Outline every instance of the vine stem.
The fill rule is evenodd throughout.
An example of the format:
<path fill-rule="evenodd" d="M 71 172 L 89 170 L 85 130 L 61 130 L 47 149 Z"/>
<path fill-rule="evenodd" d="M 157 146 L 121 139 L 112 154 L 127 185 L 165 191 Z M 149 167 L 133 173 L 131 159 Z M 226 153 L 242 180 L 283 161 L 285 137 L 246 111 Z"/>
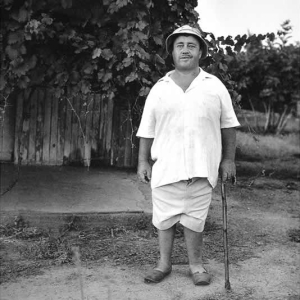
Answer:
<path fill-rule="evenodd" d="M 8 101 L 7 101 L 11 93 L 10 93 L 5 97 L 4 95 L 0 95 L 4 98 L 4 102 L 3 109 L 1 106 L 0 117 L 0 123 L 3 131 L 4 129 L 5 113 L 8 106 L 9 106 Z"/>
<path fill-rule="evenodd" d="M 76 111 L 70 100 L 70 98 L 66 97 L 66 99 L 68 102 L 70 106 L 72 111 L 77 119 L 80 129 L 81 132 L 85 142 L 86 142 L 86 136 L 83 130 L 81 122 L 80 117 Z"/>
<path fill-rule="evenodd" d="M 74 114 L 77 120 L 80 130 L 81 133 L 84 141 L 84 162 L 85 160 L 87 165 L 88 171 L 90 166 L 90 162 L 91 160 L 89 155 L 89 158 L 86 158 L 87 153 L 86 148 L 88 144 L 88 141 L 85 133 L 84 132 L 80 118 L 79 114 L 76 111 L 70 100 L 70 98 L 66 97 L 66 99 L 71 108 L 71 110 Z M 91 103 L 94 100 L 92 100 L 87 104 L 87 109 Z M 85 111 L 85 118 L 89 112 L 88 110 L 86 113 Z"/>

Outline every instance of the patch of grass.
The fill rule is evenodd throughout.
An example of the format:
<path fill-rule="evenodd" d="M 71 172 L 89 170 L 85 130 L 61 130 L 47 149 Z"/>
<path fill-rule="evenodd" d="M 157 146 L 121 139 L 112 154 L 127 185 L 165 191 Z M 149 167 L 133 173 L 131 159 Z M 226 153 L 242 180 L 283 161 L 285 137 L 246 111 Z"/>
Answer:
<path fill-rule="evenodd" d="M 238 109 L 236 112 L 238 118 L 241 125 L 241 130 L 245 131 L 249 131 L 249 127 L 257 132 L 264 132 L 264 129 L 266 121 L 266 114 L 262 112 L 242 109 Z M 284 133 L 288 133 L 295 132 L 299 131 L 299 126 L 300 122 L 299 118 L 291 117 L 286 120 L 287 121 L 286 125 L 283 131 Z M 275 117 L 278 122 L 279 114 L 275 113 Z"/>
<path fill-rule="evenodd" d="M 64 226 L 64 230 L 58 233 L 47 231 L 42 231 L 37 228 L 27 227 L 20 221 L 12 225 L 1 226 L 0 235 L 0 248 L 1 264 L 0 268 L 1 282 L 7 281 L 18 276 L 33 274 L 45 267 L 53 265 L 70 264 L 74 263 L 73 247 L 78 247 L 82 262 L 89 263 L 99 263 L 110 262 L 115 265 L 154 265 L 159 257 L 157 233 L 149 218 L 143 219 L 138 217 L 133 227 L 117 226 L 110 227 L 77 229 L 76 223 L 69 222 Z M 222 241 L 222 228 L 213 221 L 208 218 L 206 225 L 206 245 L 204 250 L 206 259 L 215 259 L 221 262 L 223 258 Z M 176 232 L 173 255 L 173 264 L 187 264 L 188 261 L 182 225 L 178 224 Z M 240 252 L 245 257 L 251 256 L 251 249 L 240 249 L 236 246 L 232 251 L 232 257 L 240 258 Z M 239 239 L 242 237 L 239 233 Z"/>
<path fill-rule="evenodd" d="M 51 265 L 58 265 L 71 262 L 73 254 L 72 251 L 72 244 L 69 238 L 64 237 L 66 231 L 62 234 L 54 234 L 49 231 L 45 231 L 35 227 L 31 227 L 27 226 L 23 219 L 17 216 L 12 224 L 0 225 L 0 255 L 1 259 L 0 270 L 0 282 L 3 282 L 21 275 L 35 274 L 40 267 Z"/>
<path fill-rule="evenodd" d="M 21 247 L 20 245 L 18 251 L 22 252 L 23 257 L 27 259 L 44 260 L 52 260 L 52 264 L 57 265 L 66 263 L 71 262 L 72 258 L 72 252 L 70 242 L 66 239 L 62 239 L 53 237 L 49 237 L 43 238 L 36 241 L 30 241 L 30 243 L 23 243 Z"/>
<path fill-rule="evenodd" d="M 142 213 L 137 217 L 133 217 L 131 221 L 132 226 L 133 230 L 145 230 L 149 229 L 149 224 L 151 224 L 152 215 L 148 214 L 149 215 Z"/>
<path fill-rule="evenodd" d="M 236 155 L 238 176 L 257 177 L 264 176 L 268 176 L 279 179 L 287 179 L 300 180 L 300 136 L 295 133 L 281 136 L 271 135 L 261 135 L 237 131 L 237 148 Z"/>
<path fill-rule="evenodd" d="M 293 242 L 300 243 L 300 229 L 294 229 L 290 230 L 288 234 L 290 238 L 291 241 Z"/>
<path fill-rule="evenodd" d="M 300 138 L 299 134 L 293 133 L 286 135 L 281 136 L 271 135 L 260 135 L 256 134 L 237 131 L 237 159 L 241 160 L 256 161 L 262 161 L 260 160 L 279 158 L 284 160 L 289 157 L 296 156 L 300 154 Z"/>
<path fill-rule="evenodd" d="M 37 238 L 41 237 L 44 233 L 42 231 L 35 227 L 18 227 L 14 225 L 10 224 L 5 224 L 7 225 L 1 225 L 0 228 L 0 236 L 5 237 L 13 238 L 18 239 L 28 239 Z"/>

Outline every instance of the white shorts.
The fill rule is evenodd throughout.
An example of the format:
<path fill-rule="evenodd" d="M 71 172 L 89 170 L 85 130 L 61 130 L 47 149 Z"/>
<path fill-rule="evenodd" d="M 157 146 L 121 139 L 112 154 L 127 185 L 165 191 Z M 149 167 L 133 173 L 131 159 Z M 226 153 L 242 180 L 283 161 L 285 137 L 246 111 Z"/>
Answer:
<path fill-rule="evenodd" d="M 152 189 L 153 215 L 153 225 L 160 230 L 165 230 L 171 228 L 175 223 L 179 222 L 185 227 L 197 232 L 203 232 L 205 223 L 211 201 L 212 195 L 212 188 L 207 178 L 194 178 L 189 180 L 185 180 L 162 186 Z"/>

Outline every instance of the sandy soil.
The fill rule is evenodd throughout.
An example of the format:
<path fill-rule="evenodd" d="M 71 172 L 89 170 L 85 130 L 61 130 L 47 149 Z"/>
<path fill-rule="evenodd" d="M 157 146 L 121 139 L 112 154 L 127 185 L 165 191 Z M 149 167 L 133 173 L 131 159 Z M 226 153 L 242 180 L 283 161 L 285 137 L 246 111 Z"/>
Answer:
<path fill-rule="evenodd" d="M 145 300 L 157 299 L 164 300 L 201 300 L 245 299 L 270 300 L 293 300 L 300 299 L 299 218 L 299 200 L 300 182 L 295 180 L 279 180 L 266 176 L 260 176 L 253 178 L 241 177 L 237 186 L 228 188 L 228 205 L 230 260 L 230 279 L 232 291 L 227 293 L 224 288 L 224 268 L 223 261 L 221 200 L 219 187 L 215 190 L 205 235 L 205 262 L 208 269 L 213 275 L 213 281 L 209 287 L 195 287 L 188 275 L 188 270 L 183 239 L 179 232 L 175 242 L 173 259 L 174 265 L 172 274 L 158 285 L 148 285 L 143 283 L 143 275 L 153 264 L 157 257 L 157 247 L 155 234 L 148 236 L 147 230 L 123 231 L 112 235 L 99 245 L 99 238 L 86 240 L 81 246 L 98 251 L 105 251 L 100 258 L 88 259 L 83 249 L 81 264 L 71 263 L 55 266 L 41 263 L 29 272 L 19 272 L 19 276 L 7 276 L 0 288 L 1 300 L 29 299 L 34 300 L 55 299 L 124 300 L 128 299 Z M 7 263 L 10 259 L 20 257 L 21 241 L 5 236 L 1 236 L 1 249 L 2 263 Z M 33 263 L 32 258 L 27 260 L 22 258 L 22 266 Z"/>

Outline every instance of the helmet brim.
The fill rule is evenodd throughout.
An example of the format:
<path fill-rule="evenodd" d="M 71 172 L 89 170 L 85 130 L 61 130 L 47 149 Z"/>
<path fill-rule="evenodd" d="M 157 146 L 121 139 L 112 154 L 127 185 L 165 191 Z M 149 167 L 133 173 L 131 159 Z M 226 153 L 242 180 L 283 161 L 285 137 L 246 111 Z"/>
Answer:
<path fill-rule="evenodd" d="M 180 32 L 176 32 L 176 30 L 166 38 L 166 50 L 168 54 L 171 54 L 173 50 L 173 44 L 176 38 L 181 35 L 190 35 L 196 37 L 200 44 L 200 49 L 202 50 L 202 54 L 200 60 L 202 60 L 206 58 L 208 54 L 208 46 L 205 40 L 198 34 L 188 31 L 184 31 L 184 30 Z"/>

